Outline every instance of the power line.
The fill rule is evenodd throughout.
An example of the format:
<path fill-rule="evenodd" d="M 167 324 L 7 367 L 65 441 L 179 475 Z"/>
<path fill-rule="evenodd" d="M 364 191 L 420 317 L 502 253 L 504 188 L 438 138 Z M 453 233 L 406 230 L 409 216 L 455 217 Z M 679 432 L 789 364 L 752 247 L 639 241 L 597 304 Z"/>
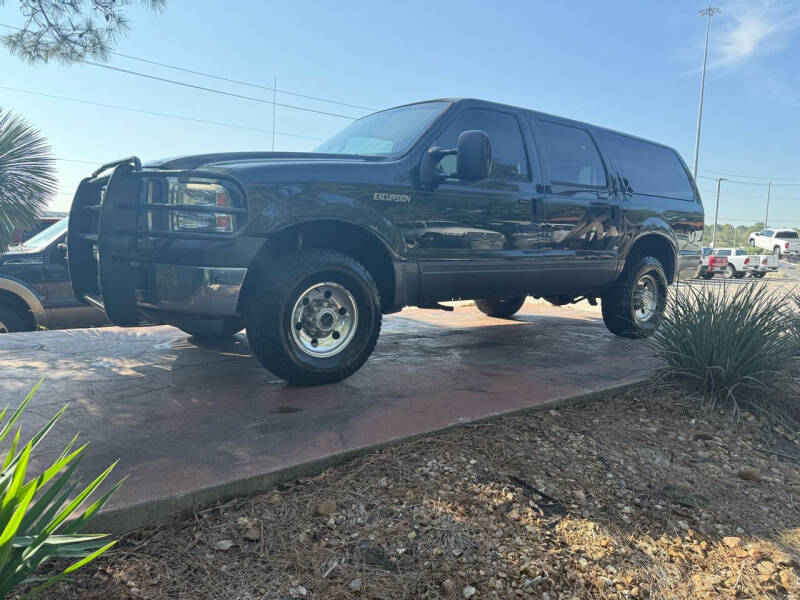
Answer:
<path fill-rule="evenodd" d="M 755 179 L 767 181 L 800 181 L 800 178 L 778 178 L 757 176 L 745 175 L 734 173 L 709 169 L 701 168 L 698 170 L 706 172 L 720 175 L 724 175 L 738 177 L 746 179 Z"/>
<path fill-rule="evenodd" d="M 324 102 L 352 108 L 370 111 L 375 111 L 378 109 L 339 101 L 327 98 L 310 95 L 279 89 L 260 84 L 238 80 L 218 75 L 211 74 L 195 70 L 130 55 L 110 50 L 109 54 L 149 64 L 218 80 L 236 84 L 284 94 L 296 97 Z M 22 31 L 22 29 L 8 24 L 0 23 L 0 25 L 13 30 Z"/>
<path fill-rule="evenodd" d="M 351 120 L 356 120 L 356 117 L 349 116 L 331 112 L 307 108 L 275 102 L 261 98 L 239 94 L 170 79 L 122 68 L 91 61 L 82 61 L 82 63 L 101 68 L 141 77 L 162 82 L 221 95 L 287 108 L 329 116 Z"/>
<path fill-rule="evenodd" d="M 766 183 L 752 182 L 732 180 L 730 179 L 725 179 L 726 184 L 748 185 L 751 186 L 767 187 L 770 184 Z M 777 184 L 773 183 L 771 187 L 800 187 L 800 183 L 784 184 Z M 701 175 L 698 175 L 696 178 L 716 181 L 719 178 L 713 177 Z"/>
<path fill-rule="evenodd" d="M 231 83 L 284 94 L 296 97 L 324 102 L 357 109 L 372 111 L 376 111 L 377 109 L 316 96 L 308 95 L 259 84 L 238 80 L 226 77 L 202 72 L 186 68 L 159 62 L 113 51 L 109 54 L 141 62 L 214 79 Z"/>
<path fill-rule="evenodd" d="M 79 103 L 113 109 L 152 115 L 162 117 L 239 129 L 268 133 L 272 133 L 272 130 L 228 123 L 188 117 L 174 114 L 157 112 L 118 105 L 103 103 L 82 99 L 74 98 L 4 86 L 0 86 L 0 89 L 9 91 L 54 99 Z M 318 141 L 325 141 L 319 138 L 290 133 L 276 131 L 277 134 L 293 137 Z"/>

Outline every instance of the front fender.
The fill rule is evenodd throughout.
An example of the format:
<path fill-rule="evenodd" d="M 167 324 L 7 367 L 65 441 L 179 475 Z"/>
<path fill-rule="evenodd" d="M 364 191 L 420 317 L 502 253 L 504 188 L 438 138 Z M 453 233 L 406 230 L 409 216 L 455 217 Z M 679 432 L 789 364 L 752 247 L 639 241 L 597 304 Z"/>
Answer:
<path fill-rule="evenodd" d="M 268 236 L 294 226 L 313 221 L 338 221 L 361 227 L 379 239 L 396 260 L 405 260 L 407 253 L 407 246 L 401 231 L 394 223 L 412 221 L 410 195 L 408 189 L 390 196 L 409 199 L 405 201 L 389 201 L 377 200 L 373 188 L 357 186 L 342 186 L 339 190 L 331 191 L 331 185 L 305 184 L 283 185 L 282 184 L 252 186 L 248 191 L 251 209 L 251 220 L 246 234 Z"/>

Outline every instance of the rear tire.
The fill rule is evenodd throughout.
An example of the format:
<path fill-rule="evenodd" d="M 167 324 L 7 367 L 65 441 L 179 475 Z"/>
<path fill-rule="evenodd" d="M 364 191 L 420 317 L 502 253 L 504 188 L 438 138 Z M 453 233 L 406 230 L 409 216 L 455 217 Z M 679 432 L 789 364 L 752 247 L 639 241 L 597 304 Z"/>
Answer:
<path fill-rule="evenodd" d="M 501 299 L 481 299 L 475 300 L 476 307 L 483 313 L 490 317 L 505 318 L 511 317 L 519 311 L 525 302 L 526 296 Z"/>
<path fill-rule="evenodd" d="M 749 246 L 751 247 L 755 247 L 755 241 L 754 239 L 750 239 L 749 242 Z"/>
<path fill-rule="evenodd" d="M 18 315 L 16 311 L 4 305 L 0 305 L 0 334 L 27 331 L 26 321 Z"/>
<path fill-rule="evenodd" d="M 307 249 L 277 260 L 260 272 L 245 301 L 244 320 L 250 345 L 254 355 L 269 371 L 293 384 L 303 386 L 325 384 L 342 380 L 356 372 L 370 356 L 377 342 L 382 322 L 380 295 L 373 277 L 364 266 L 351 257 L 335 251 L 323 249 Z"/>
<path fill-rule="evenodd" d="M 773 254 L 774 254 L 780 259 L 781 254 L 781 250 L 780 246 L 775 246 L 773 249 Z"/>
<path fill-rule="evenodd" d="M 738 274 L 734 266 L 729 264 L 726 268 L 724 275 L 725 279 L 730 279 L 736 276 Z"/>
<path fill-rule="evenodd" d="M 659 325 L 666 306 L 667 294 L 667 282 L 661 262 L 653 256 L 641 256 L 639 257 L 630 257 L 620 278 L 602 297 L 602 314 L 606 327 L 613 333 L 619 336 L 629 338 L 643 338 L 652 335 Z"/>

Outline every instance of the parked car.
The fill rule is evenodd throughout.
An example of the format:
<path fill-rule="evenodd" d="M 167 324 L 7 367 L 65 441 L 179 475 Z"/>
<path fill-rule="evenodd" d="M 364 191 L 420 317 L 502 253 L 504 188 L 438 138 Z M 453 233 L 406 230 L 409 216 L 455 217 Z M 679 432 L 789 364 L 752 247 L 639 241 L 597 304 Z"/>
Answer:
<path fill-rule="evenodd" d="M 755 260 L 752 256 L 748 255 L 746 250 L 742 248 L 714 248 L 714 256 L 727 258 L 727 264 L 725 270 L 725 278 L 742 278 L 755 270 Z"/>
<path fill-rule="evenodd" d="M 109 323 L 103 311 L 78 301 L 72 292 L 66 258 L 67 219 L 62 219 L 21 244 L 13 247 L 6 253 L 0 256 L 0 333 L 4 333 L 31 330 L 41 327 L 55 329 L 96 326 Z"/>
<path fill-rule="evenodd" d="M 764 254 L 760 255 L 750 255 L 751 261 L 754 264 L 754 268 L 751 274 L 753 277 L 762 278 L 769 272 L 777 272 L 779 268 L 779 264 L 778 257 L 774 254 Z"/>
<path fill-rule="evenodd" d="M 252 353 L 272 372 L 293 383 L 307 385 L 341 380 L 361 368 L 376 344 L 383 314 L 396 312 L 409 305 L 441 309 L 440 300 L 477 299 L 478 309 L 493 317 L 511 317 L 530 294 L 560 305 L 581 300 L 600 301 L 607 329 L 623 337 L 642 338 L 655 332 L 664 311 L 668 287 L 678 275 L 691 276 L 698 270 L 704 217 L 700 196 L 685 164 L 675 149 L 589 124 L 475 99 L 429 101 L 385 110 L 357 120 L 311 153 L 251 152 L 187 156 L 145 164 L 133 157 L 105 164 L 79 185 L 70 212 L 69 255 L 74 292 L 84 301 L 105 310 L 112 323 L 135 326 L 143 319 L 182 326 L 204 324 L 222 334 L 246 327 Z M 437 222 L 437 231 L 422 244 L 409 245 L 408 224 Z M 495 232 L 489 244 L 453 243 L 477 232 Z"/>
<path fill-rule="evenodd" d="M 760 232 L 754 233 L 749 236 L 749 242 L 750 246 L 762 248 L 771 251 L 780 258 L 785 257 L 795 257 L 800 256 L 800 237 L 796 231 L 791 229 L 765 229 Z"/>
<path fill-rule="evenodd" d="M 719 256 L 715 255 L 711 247 L 702 247 L 702 259 L 697 271 L 695 277 L 707 279 L 712 279 L 716 273 L 727 273 L 728 257 Z"/>

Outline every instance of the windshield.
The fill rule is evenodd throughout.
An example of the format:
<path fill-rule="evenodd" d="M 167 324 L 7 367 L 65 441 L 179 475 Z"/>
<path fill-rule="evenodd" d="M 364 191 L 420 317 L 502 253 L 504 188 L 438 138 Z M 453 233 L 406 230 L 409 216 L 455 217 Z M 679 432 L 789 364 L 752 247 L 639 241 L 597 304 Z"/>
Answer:
<path fill-rule="evenodd" d="M 24 242 L 19 247 L 26 250 L 36 250 L 43 249 L 59 238 L 67 231 L 68 219 L 65 218 L 52 225 Z"/>
<path fill-rule="evenodd" d="M 315 151 L 323 153 L 363 155 L 396 155 L 404 153 L 412 144 L 448 106 L 449 102 L 426 102 L 392 109 L 372 114 L 357 120 L 340 132 L 319 146 Z"/>

